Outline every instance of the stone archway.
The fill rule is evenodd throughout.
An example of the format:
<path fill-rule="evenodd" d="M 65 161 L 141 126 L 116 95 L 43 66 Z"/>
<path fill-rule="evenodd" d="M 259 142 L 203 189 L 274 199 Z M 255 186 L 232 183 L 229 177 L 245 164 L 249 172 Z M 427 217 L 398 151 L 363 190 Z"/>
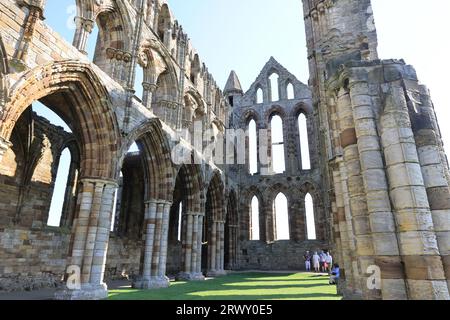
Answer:
<path fill-rule="evenodd" d="M 237 206 L 237 198 L 235 190 L 231 190 L 228 196 L 227 207 L 227 211 L 224 235 L 224 266 L 226 270 L 231 270 L 237 268 L 239 264 L 238 258 L 239 250 L 239 220 Z"/>
<path fill-rule="evenodd" d="M 220 173 L 216 171 L 213 175 L 207 190 L 205 213 L 204 238 L 206 245 L 203 246 L 202 251 L 202 264 L 208 276 L 215 276 L 225 274 L 224 269 L 224 237 L 225 221 L 224 198 L 224 185 Z"/>
<path fill-rule="evenodd" d="M 140 148 L 145 178 L 144 205 L 144 216 L 143 231 L 145 240 L 145 244 L 141 250 L 141 254 L 139 270 L 139 275 L 133 282 L 133 287 L 142 289 L 166 287 L 169 285 L 169 280 L 166 275 L 166 270 L 170 209 L 172 205 L 173 173 L 170 151 L 170 146 L 169 141 L 162 129 L 160 121 L 152 120 L 139 127 L 129 136 L 124 154 L 135 140 Z"/>
<path fill-rule="evenodd" d="M 202 228 L 204 215 L 201 209 L 202 205 L 201 192 L 202 180 L 200 167 L 196 165 L 183 165 L 178 172 L 177 181 L 174 192 L 174 204 L 172 207 L 172 213 L 171 218 L 174 218 L 170 221 L 171 229 L 170 239 L 174 245 L 174 233 L 178 230 L 174 227 L 179 225 L 176 222 L 181 223 L 181 237 L 179 245 L 181 245 L 180 267 L 177 274 L 177 279 L 182 280 L 205 280 L 201 272 L 201 264 Z M 177 217 L 180 201 L 183 205 L 183 211 L 181 217 L 181 221 L 178 221 Z"/>
<path fill-rule="evenodd" d="M 70 247 L 68 264 L 81 270 L 81 289 L 62 291 L 57 297 L 62 298 L 94 298 L 105 297 L 107 293 L 106 285 L 102 283 L 108 238 L 105 236 L 109 231 L 113 201 L 113 194 L 117 186 L 116 181 L 117 151 L 121 144 L 117 121 L 108 100 L 108 92 L 88 65 L 73 61 L 63 61 L 36 68 L 23 75 L 17 86 L 12 88 L 10 99 L 5 108 L 0 127 L 0 136 L 5 140 L 9 140 L 16 123 L 20 116 L 34 101 L 38 100 L 50 107 L 69 124 L 80 147 L 80 175 L 77 198 L 79 205 L 75 214 Z"/>

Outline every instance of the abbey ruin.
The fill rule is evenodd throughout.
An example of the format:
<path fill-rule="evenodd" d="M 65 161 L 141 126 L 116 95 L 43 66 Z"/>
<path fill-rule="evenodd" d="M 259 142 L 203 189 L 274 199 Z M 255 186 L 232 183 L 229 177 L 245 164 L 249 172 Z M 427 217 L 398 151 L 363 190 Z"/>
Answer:
<path fill-rule="evenodd" d="M 303 18 L 305 23 L 310 73 L 309 84 L 303 84 L 273 57 L 267 63 L 248 91 L 244 93 L 237 74 L 232 71 L 225 88 L 219 88 L 165 0 L 76 0 L 77 13 L 71 45 L 47 25 L 45 0 L 0 0 L 0 291 L 27 290 L 59 286 L 55 299 L 102 299 L 108 295 L 107 279 L 128 279 L 134 288 L 155 290 L 169 285 L 169 278 L 193 281 L 226 274 L 227 270 L 302 270 L 304 250 L 330 250 L 343 269 L 338 291 L 347 299 L 450 299 L 450 172 L 434 108 L 427 88 L 419 83 L 414 68 L 400 60 L 379 60 L 377 53 L 377 37 L 370 0 L 303 0 Z M 69 149 L 71 159 L 59 227 L 47 225 L 61 153 Z M 71 128 L 69 133 L 32 111 L 38 101 L 56 113 Z M 287 201 L 288 213 L 285 223 L 279 219 L 273 202 L 281 196 Z M 93 62 L 88 58 L 86 45 L 94 27 L 99 31 Z M 380 288 L 366 285 L 376 269 L 380 270 Z M 80 285 L 72 288 L 68 280 L 79 269 Z M 274 123 L 281 123 L 282 135 L 273 134 Z M 284 165 L 274 166 L 274 157 L 281 157 Z M 313 207 L 313 219 L 307 217 L 308 203 Z M 136 83 L 137 72 L 143 72 L 143 83 Z M 142 86 L 142 96 L 136 96 L 136 86 Z M 287 225 L 287 234 L 282 234 L 281 223 Z M 227 133 L 246 132 L 244 137 Z M 138 151 L 128 151 L 136 143 Z M 255 202 L 259 209 L 255 217 Z"/>

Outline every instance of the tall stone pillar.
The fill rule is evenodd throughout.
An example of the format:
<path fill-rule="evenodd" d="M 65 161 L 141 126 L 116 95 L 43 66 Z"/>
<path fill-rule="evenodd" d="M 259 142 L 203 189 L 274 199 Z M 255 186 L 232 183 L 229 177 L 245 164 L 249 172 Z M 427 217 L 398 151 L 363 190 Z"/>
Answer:
<path fill-rule="evenodd" d="M 168 239 L 169 219 L 171 203 L 163 200 L 150 200 L 146 205 L 145 209 L 146 239 L 141 270 L 139 279 L 133 283 L 133 287 L 141 289 L 162 288 L 169 286 L 169 280 L 166 276 L 167 253 L 168 245 Z"/>
<path fill-rule="evenodd" d="M 333 168 L 333 177 L 335 200 L 332 205 L 333 215 L 334 237 L 335 244 L 336 250 L 334 254 L 334 260 L 339 263 L 342 271 L 341 280 L 338 284 L 338 292 L 342 294 L 346 286 L 347 278 L 351 279 L 351 275 L 346 271 L 349 270 L 350 266 L 348 259 L 350 255 L 348 252 L 348 248 L 344 248 L 345 230 L 345 210 L 344 203 L 342 195 L 342 184 L 340 180 L 340 175 L 339 166 L 335 163 L 332 168 Z"/>
<path fill-rule="evenodd" d="M 160 251 L 160 256 L 158 270 L 158 279 L 163 283 L 170 281 L 166 275 L 167 256 L 168 246 L 169 221 L 170 215 L 170 210 L 172 206 L 172 202 L 163 202 L 163 209 L 162 228 L 161 232 Z"/>
<path fill-rule="evenodd" d="M 145 228 L 145 246 L 143 255 L 143 264 L 140 271 L 141 278 L 133 284 L 133 288 L 148 288 L 150 281 L 151 283 L 153 253 L 155 230 L 157 203 L 154 199 L 145 203 L 145 218 L 144 222 Z"/>
<path fill-rule="evenodd" d="M 364 261 L 361 267 L 364 274 L 369 266 L 374 265 L 381 268 L 382 285 L 381 292 L 376 289 L 369 290 L 363 283 L 362 287 L 366 289 L 366 298 L 382 298 L 386 300 L 401 300 L 407 298 L 405 284 L 397 238 L 395 230 L 395 222 L 389 196 L 387 179 L 384 166 L 376 119 L 369 91 L 368 83 L 364 79 L 364 74 L 362 80 L 350 78 L 349 88 L 355 126 L 361 170 L 367 202 L 367 215 L 364 219 L 367 233 L 372 235 L 369 240 L 373 243 L 371 254 L 375 256 Z"/>
<path fill-rule="evenodd" d="M 199 218 L 198 214 L 194 214 L 196 215 L 193 215 L 193 220 L 192 241 L 192 249 L 191 262 L 191 266 L 190 270 L 192 273 L 196 273 L 196 268 L 198 256 L 199 254 L 197 241 L 198 243 L 198 222 Z"/>
<path fill-rule="evenodd" d="M 355 239 L 356 248 L 354 266 L 354 276 L 357 276 L 357 281 L 355 289 L 355 294 L 361 294 L 367 298 L 374 298 L 369 296 L 365 291 L 367 279 L 367 275 L 364 275 L 368 266 L 374 264 L 373 255 L 373 246 L 367 212 L 368 212 L 364 186 L 359 155 L 355 125 L 349 92 L 348 89 L 341 88 L 338 94 L 337 111 L 340 124 L 341 145 L 343 149 L 343 157 L 347 179 L 349 212 L 350 216 L 348 220 L 352 222 L 352 228 Z"/>
<path fill-rule="evenodd" d="M 224 270 L 224 225 L 225 225 L 223 221 L 214 221 L 212 228 L 211 241 L 213 242 L 210 251 L 210 269 L 208 272 L 208 276 L 221 276 L 227 274 Z"/>
<path fill-rule="evenodd" d="M 77 16 L 75 19 L 76 30 L 74 36 L 73 42 L 73 46 L 77 48 L 80 52 L 86 55 L 88 54 L 86 50 L 87 48 L 87 44 L 89 35 L 91 34 L 94 26 L 94 21 L 90 19 L 87 19 L 83 17 Z"/>
<path fill-rule="evenodd" d="M 339 219 L 339 226 L 341 237 L 342 254 L 344 267 L 345 288 L 344 291 L 352 295 L 359 281 L 358 278 L 358 274 L 354 268 L 355 254 L 356 249 L 355 240 L 352 223 L 352 218 L 350 209 L 348 188 L 347 183 L 347 177 L 346 168 L 342 157 L 338 157 L 336 161 L 337 170 L 334 173 L 335 192 L 337 200 L 337 207 Z"/>
<path fill-rule="evenodd" d="M 193 230 L 193 215 L 188 213 L 186 217 L 186 227 L 185 238 L 183 242 L 184 266 L 184 274 L 188 275 L 191 271 L 192 257 L 192 252 Z"/>
<path fill-rule="evenodd" d="M 202 248 L 203 230 L 204 218 L 204 214 L 200 213 L 198 217 L 198 223 L 197 244 L 197 251 L 198 253 L 196 266 L 195 270 L 197 275 L 198 275 L 199 280 L 204 280 L 204 277 L 202 273 Z"/>
<path fill-rule="evenodd" d="M 76 287 L 70 286 L 55 294 L 56 299 L 82 300 L 89 299 L 102 299 L 107 297 L 107 286 L 103 281 L 107 250 L 111 223 L 114 195 L 117 186 L 116 182 L 98 179 L 81 179 L 80 183 L 81 185 L 78 197 L 78 204 L 79 210 L 74 222 L 71 249 L 69 261 L 69 267 L 78 267 L 81 273 L 79 279 L 77 274 L 75 274 L 75 283 L 80 285 Z"/>
<path fill-rule="evenodd" d="M 225 221 L 221 221 L 219 225 L 220 227 L 220 235 L 219 239 L 220 247 L 220 253 L 219 257 L 220 257 L 219 269 L 224 275 L 225 273 L 224 268 L 225 248 Z"/>
<path fill-rule="evenodd" d="M 216 271 L 216 250 L 217 242 L 216 244 L 217 238 L 217 222 L 213 221 L 211 229 L 210 239 L 207 240 L 211 243 L 209 243 L 208 248 L 209 253 L 208 255 L 209 259 L 208 264 L 208 275 L 214 276 Z"/>
<path fill-rule="evenodd" d="M 420 121 L 416 126 L 415 139 L 417 146 L 418 156 L 431 210 L 432 217 L 438 245 L 444 267 L 448 287 L 450 290 L 450 193 L 449 182 L 447 178 L 449 174 L 447 161 L 440 155 L 442 147 L 442 142 L 433 107 L 428 91 L 425 87 L 421 87 L 422 104 L 421 109 Z"/>
<path fill-rule="evenodd" d="M 385 92 L 384 109 L 380 119 L 382 144 L 384 151 L 390 189 L 390 194 L 397 223 L 397 228 L 400 251 L 405 270 L 408 294 L 408 299 L 450 299 L 442 261 L 438 247 L 436 235 L 434 231 L 432 216 L 420 165 L 413 132 L 411 128 L 411 124 L 403 86 L 397 83 L 392 83 L 385 86 Z"/>
<path fill-rule="evenodd" d="M 202 236 L 203 216 L 199 213 L 195 213 L 191 212 L 187 213 L 186 222 L 186 235 L 183 244 L 184 264 L 183 271 L 176 277 L 181 280 L 194 281 L 204 280 L 205 279 L 201 272 L 201 256 Z"/>

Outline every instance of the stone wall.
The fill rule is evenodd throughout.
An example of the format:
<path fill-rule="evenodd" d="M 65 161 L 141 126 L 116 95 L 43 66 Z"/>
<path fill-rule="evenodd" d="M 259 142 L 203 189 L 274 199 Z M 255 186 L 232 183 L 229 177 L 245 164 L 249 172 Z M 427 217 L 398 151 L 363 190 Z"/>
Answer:
<path fill-rule="evenodd" d="M 260 241 L 245 241 L 240 243 L 241 252 L 240 253 L 240 270 L 305 270 L 305 265 L 303 256 L 308 249 L 311 252 L 324 250 L 329 248 L 327 243 L 323 241 L 305 241 L 301 242 L 285 241 L 279 241 L 271 243 L 267 243 Z"/>
<path fill-rule="evenodd" d="M 70 231 L 56 228 L 50 228 L 42 230 L 35 230 L 12 228 L 0 228 L 0 291 L 31 290 L 47 287 L 55 287 L 60 284 L 65 271 L 70 239 Z"/>
<path fill-rule="evenodd" d="M 129 240 L 125 238 L 119 238 L 111 234 L 108 247 L 105 271 L 105 279 L 111 280 L 122 279 L 133 279 L 133 277 L 137 276 L 139 272 L 140 260 L 142 253 L 143 241 Z"/>
<path fill-rule="evenodd" d="M 169 244 L 168 250 L 167 267 L 167 275 L 171 276 L 175 276 L 179 274 L 182 270 L 182 246 L 181 242 L 177 241 L 176 243 Z"/>

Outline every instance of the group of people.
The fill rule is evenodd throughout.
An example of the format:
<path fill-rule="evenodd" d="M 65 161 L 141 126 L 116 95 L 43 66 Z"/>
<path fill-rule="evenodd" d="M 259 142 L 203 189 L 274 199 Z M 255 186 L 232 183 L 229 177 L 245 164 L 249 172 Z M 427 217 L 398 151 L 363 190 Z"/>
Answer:
<path fill-rule="evenodd" d="M 330 279 L 329 284 L 337 284 L 337 280 L 339 279 L 340 273 L 338 264 L 333 264 L 333 258 L 330 253 L 330 252 L 322 250 L 319 254 L 317 251 L 312 254 L 308 250 L 304 256 L 306 271 L 309 272 L 311 271 L 311 265 L 316 273 L 327 273 L 330 275 Z"/>

